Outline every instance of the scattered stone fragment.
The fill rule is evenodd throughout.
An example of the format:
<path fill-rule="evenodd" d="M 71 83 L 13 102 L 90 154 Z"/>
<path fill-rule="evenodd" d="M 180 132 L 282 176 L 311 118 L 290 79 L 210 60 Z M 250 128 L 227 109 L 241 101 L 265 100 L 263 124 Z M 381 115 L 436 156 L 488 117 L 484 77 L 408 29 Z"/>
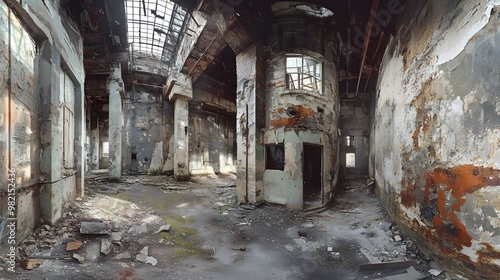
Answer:
<path fill-rule="evenodd" d="M 74 251 L 80 249 L 83 244 L 81 241 L 76 241 L 72 242 L 68 242 L 66 246 L 66 251 Z"/>
<path fill-rule="evenodd" d="M 149 254 L 149 247 L 147 246 L 145 246 L 139 253 L 143 255 L 144 255 L 148 256 Z"/>
<path fill-rule="evenodd" d="M 121 241 L 122 237 L 122 236 L 121 232 L 112 232 L 111 237 L 112 241 Z"/>
<path fill-rule="evenodd" d="M 74 200 L 77 201 L 82 201 L 82 198 L 80 197 L 78 197 Z"/>
<path fill-rule="evenodd" d="M 438 276 L 444 271 L 436 269 L 433 268 L 428 271 L 431 275 L 436 276 Z"/>
<path fill-rule="evenodd" d="M 306 223 L 302 225 L 302 227 L 309 228 L 313 228 L 314 226 L 314 224 L 312 223 Z"/>
<path fill-rule="evenodd" d="M 73 258 L 79 261 L 79 263 L 83 264 L 85 260 L 85 258 L 84 257 L 80 255 L 75 253 L 75 254 L 72 255 Z"/>
<path fill-rule="evenodd" d="M 41 259 L 26 259 L 22 261 L 21 262 L 20 264 L 22 268 L 27 270 L 31 270 L 36 268 L 43 263 L 43 260 Z"/>
<path fill-rule="evenodd" d="M 106 224 L 105 224 L 101 222 L 81 222 L 80 228 L 80 232 L 81 234 L 98 235 L 105 235 L 109 234 Z"/>
<path fill-rule="evenodd" d="M 333 251 L 333 247 L 329 246 L 328 246 L 327 250 L 328 252 L 332 252 Z"/>
<path fill-rule="evenodd" d="M 167 224 L 165 225 L 163 225 L 154 233 L 157 234 L 161 232 L 169 232 L 171 228 L 171 225 Z"/>
<path fill-rule="evenodd" d="M 157 259 L 151 256 L 148 256 L 146 259 L 145 263 L 148 264 L 150 264 L 154 266 L 158 263 Z"/>
<path fill-rule="evenodd" d="M 108 255 L 111 251 L 111 247 L 112 243 L 110 239 L 105 238 L 101 240 L 101 247 L 100 252 L 105 255 Z"/>
<path fill-rule="evenodd" d="M 402 239 L 400 235 L 396 235 L 393 237 L 396 242 L 398 242 L 402 241 Z"/>
<path fill-rule="evenodd" d="M 43 226 L 45 230 L 50 231 L 51 227 L 49 225 L 45 225 Z"/>
<path fill-rule="evenodd" d="M 147 261 L 148 256 L 146 255 L 141 254 L 137 254 L 135 260 L 136 258 L 136 261 L 144 263 Z"/>
<path fill-rule="evenodd" d="M 29 245 L 34 245 L 36 244 L 36 240 L 34 238 L 30 237 L 24 240 L 24 244 Z"/>
<path fill-rule="evenodd" d="M 119 259 L 117 260 L 124 259 L 131 259 L 132 257 L 131 253 L 129 252 L 124 252 L 122 253 L 121 253 L 115 256 L 115 259 Z"/>

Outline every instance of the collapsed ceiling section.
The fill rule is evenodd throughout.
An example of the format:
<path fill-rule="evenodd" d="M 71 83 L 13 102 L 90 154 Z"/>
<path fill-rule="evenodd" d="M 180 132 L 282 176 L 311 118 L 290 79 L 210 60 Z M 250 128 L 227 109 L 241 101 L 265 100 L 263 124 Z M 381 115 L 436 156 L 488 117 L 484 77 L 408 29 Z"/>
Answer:
<path fill-rule="evenodd" d="M 168 64 L 170 63 L 185 29 L 187 10 L 172 2 L 167 0 L 125 0 L 128 29 L 128 39 L 130 44 L 130 51 L 132 55 L 148 57 L 163 61 Z"/>

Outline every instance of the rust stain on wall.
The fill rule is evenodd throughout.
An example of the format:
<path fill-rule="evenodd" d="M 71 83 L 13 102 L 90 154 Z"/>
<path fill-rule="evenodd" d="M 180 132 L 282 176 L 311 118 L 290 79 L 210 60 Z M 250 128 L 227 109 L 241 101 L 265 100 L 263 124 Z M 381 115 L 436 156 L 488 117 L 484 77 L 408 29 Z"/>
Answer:
<path fill-rule="evenodd" d="M 462 250 L 464 246 L 469 247 L 472 245 L 472 238 L 467 232 L 466 228 L 457 215 L 466 201 L 465 194 L 472 193 L 484 187 L 491 186 L 500 185 L 500 170 L 478 166 L 470 165 L 464 165 L 446 169 L 444 168 L 437 168 L 425 175 L 425 186 L 416 186 L 413 172 L 409 169 L 403 169 L 408 178 L 401 182 L 406 185 L 406 189 L 402 191 L 401 203 L 407 207 L 415 206 L 420 207 L 422 220 L 430 222 L 429 227 L 421 226 L 414 221 L 414 227 L 420 228 L 419 231 L 425 233 L 426 237 L 439 247 L 442 253 L 447 254 L 456 254 Z M 419 195 L 423 190 L 424 196 Z M 469 258 L 464 255 L 463 258 Z"/>
<path fill-rule="evenodd" d="M 295 127 L 300 127 L 304 125 L 306 118 L 315 114 L 314 109 L 306 108 L 300 105 L 290 107 L 286 108 L 280 108 L 271 113 L 271 115 L 278 115 L 281 117 L 270 121 L 271 126 L 275 128 L 282 127 L 286 127 L 290 128 Z M 283 119 L 282 117 L 285 113 L 288 117 Z"/>
<path fill-rule="evenodd" d="M 425 111 L 425 107 L 428 101 L 432 101 L 434 94 L 432 94 L 432 83 L 433 79 L 431 78 L 426 81 L 421 90 L 419 94 L 411 101 L 410 105 L 416 108 L 417 111 L 416 116 L 416 127 L 414 132 L 412 136 L 414 149 L 419 147 L 419 135 L 421 130 L 427 135 L 431 126 L 431 121 L 437 121 L 437 115 L 435 114 L 432 116 L 427 115 Z"/>

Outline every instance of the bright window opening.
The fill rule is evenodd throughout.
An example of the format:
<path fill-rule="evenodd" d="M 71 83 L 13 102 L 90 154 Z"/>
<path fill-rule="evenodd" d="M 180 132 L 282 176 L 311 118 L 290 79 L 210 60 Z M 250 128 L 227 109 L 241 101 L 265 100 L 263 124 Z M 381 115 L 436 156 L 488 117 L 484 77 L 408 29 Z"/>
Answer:
<path fill-rule="evenodd" d="M 297 54 L 291 54 L 286 56 L 286 88 L 292 90 L 301 89 L 305 90 L 316 91 L 322 94 L 322 63 L 315 59 L 311 57 L 303 55 Z"/>
<path fill-rule="evenodd" d="M 102 146 L 103 153 L 103 157 L 109 157 L 109 142 L 103 142 L 103 148 Z"/>
<path fill-rule="evenodd" d="M 350 147 L 354 147 L 355 145 L 355 137 L 353 136 L 346 136 L 346 146 Z"/>
<path fill-rule="evenodd" d="M 346 156 L 346 167 L 351 168 L 352 168 L 356 167 L 355 162 L 355 153 L 347 153 Z"/>

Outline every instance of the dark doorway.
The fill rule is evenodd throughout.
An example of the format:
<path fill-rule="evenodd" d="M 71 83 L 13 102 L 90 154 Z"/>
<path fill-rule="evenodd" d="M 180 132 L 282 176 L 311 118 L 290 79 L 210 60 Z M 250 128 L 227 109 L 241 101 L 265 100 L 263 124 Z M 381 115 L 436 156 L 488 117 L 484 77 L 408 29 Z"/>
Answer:
<path fill-rule="evenodd" d="M 322 206 L 322 180 L 323 158 L 323 147 L 318 145 L 304 144 L 303 151 L 303 193 L 304 209 L 312 208 L 313 207 Z"/>

